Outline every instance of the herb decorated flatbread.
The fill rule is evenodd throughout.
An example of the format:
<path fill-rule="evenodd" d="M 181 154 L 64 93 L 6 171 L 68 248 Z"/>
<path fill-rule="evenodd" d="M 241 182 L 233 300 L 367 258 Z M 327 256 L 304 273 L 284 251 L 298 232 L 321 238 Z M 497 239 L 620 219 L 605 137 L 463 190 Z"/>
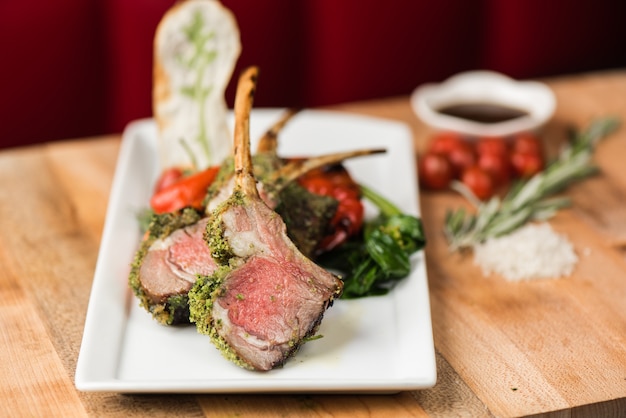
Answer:
<path fill-rule="evenodd" d="M 159 132 L 159 150 L 162 167 L 187 166 L 199 169 L 222 162 L 225 157 L 231 154 L 232 137 L 227 124 L 227 107 L 224 96 L 225 89 L 232 76 L 233 69 L 241 51 L 240 37 L 237 23 L 232 13 L 216 0 L 185 0 L 172 7 L 163 17 L 157 29 L 154 44 L 154 71 L 153 110 Z"/>

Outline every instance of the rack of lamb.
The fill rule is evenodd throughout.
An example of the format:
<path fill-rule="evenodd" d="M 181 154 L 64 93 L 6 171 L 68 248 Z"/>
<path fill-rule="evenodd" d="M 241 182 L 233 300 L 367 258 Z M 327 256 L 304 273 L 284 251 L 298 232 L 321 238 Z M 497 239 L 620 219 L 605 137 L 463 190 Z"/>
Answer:
<path fill-rule="evenodd" d="M 326 310 L 341 293 L 343 284 L 339 278 L 317 265 L 301 253 L 289 238 L 282 218 L 261 199 L 253 171 L 249 134 L 249 120 L 259 70 L 253 67 L 243 72 L 239 80 L 235 102 L 234 156 L 235 182 L 232 194 L 209 215 L 205 238 L 219 267 L 211 275 L 200 277 L 189 293 L 190 318 L 200 332 L 208 335 L 224 356 L 243 368 L 266 371 L 280 366 L 299 349 L 302 344 L 316 333 Z"/>

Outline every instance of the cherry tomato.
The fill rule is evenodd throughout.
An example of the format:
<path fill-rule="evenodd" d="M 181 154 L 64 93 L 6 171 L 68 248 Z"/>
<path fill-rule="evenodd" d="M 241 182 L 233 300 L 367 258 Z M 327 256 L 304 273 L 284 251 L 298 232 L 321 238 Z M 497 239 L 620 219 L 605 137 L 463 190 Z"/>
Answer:
<path fill-rule="evenodd" d="M 448 187 L 449 183 L 453 178 L 453 169 L 451 164 L 445 156 L 437 153 L 428 152 L 421 157 L 418 162 L 419 181 L 425 188 L 435 190 L 440 190 Z"/>
<path fill-rule="evenodd" d="M 456 133 L 452 132 L 439 132 L 433 136 L 431 140 L 428 148 L 428 152 L 447 155 L 451 152 L 450 151 L 461 146 L 464 142 L 460 135 Z"/>
<path fill-rule="evenodd" d="M 507 156 L 509 152 L 508 145 L 506 141 L 502 138 L 498 137 L 481 137 L 476 143 L 476 150 L 478 155 L 480 156 L 484 154 L 494 154 L 498 155 Z"/>
<path fill-rule="evenodd" d="M 544 169 L 544 162 L 542 156 L 539 154 L 534 153 L 514 152 L 511 156 L 511 164 L 516 175 L 522 178 L 528 178 Z"/>
<path fill-rule="evenodd" d="M 476 164 L 476 155 L 474 150 L 471 144 L 467 142 L 460 142 L 455 148 L 451 149 L 447 155 L 448 159 L 452 165 L 455 175 L 458 176 L 466 169 Z"/>
<path fill-rule="evenodd" d="M 533 134 L 529 133 L 522 133 L 517 135 L 513 138 L 512 151 L 514 153 L 534 154 L 538 155 L 542 155 L 542 148 L 541 143 L 538 137 Z"/>
<path fill-rule="evenodd" d="M 473 166 L 466 169 L 461 176 L 461 180 L 474 194 L 478 199 L 485 200 L 491 197 L 494 193 L 494 182 L 491 176 L 483 169 L 477 166 Z"/>
<path fill-rule="evenodd" d="M 501 154 L 485 152 L 485 153 L 479 155 L 477 165 L 492 177 L 495 187 L 504 186 L 510 181 L 512 169 L 508 154 Z"/>

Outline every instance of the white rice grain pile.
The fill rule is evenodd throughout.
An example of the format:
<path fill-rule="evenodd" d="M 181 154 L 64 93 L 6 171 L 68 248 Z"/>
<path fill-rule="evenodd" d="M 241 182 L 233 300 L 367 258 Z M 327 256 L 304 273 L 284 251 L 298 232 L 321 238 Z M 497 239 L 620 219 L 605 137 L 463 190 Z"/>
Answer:
<path fill-rule="evenodd" d="M 490 239 L 485 242 L 474 247 L 474 263 L 481 267 L 485 275 L 496 273 L 511 281 L 515 281 L 544 278 L 557 278 L 570 275 L 579 259 L 567 237 L 558 234 L 546 223 L 528 224 L 505 236 Z"/>

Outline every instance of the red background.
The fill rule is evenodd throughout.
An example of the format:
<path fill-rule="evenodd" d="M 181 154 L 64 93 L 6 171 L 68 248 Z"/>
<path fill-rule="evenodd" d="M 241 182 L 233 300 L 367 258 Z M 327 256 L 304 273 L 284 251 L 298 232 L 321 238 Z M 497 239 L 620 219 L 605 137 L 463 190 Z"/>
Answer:
<path fill-rule="evenodd" d="M 234 74 L 246 66 L 259 65 L 261 73 L 255 106 L 312 107 L 350 101 L 409 94 L 418 84 L 442 80 L 458 72 L 473 69 L 492 69 L 516 78 L 533 78 L 626 66 L 626 2 L 619 0 L 445 0 L 441 1 L 411 0 L 380 1 L 376 0 L 222 0 L 236 15 L 240 29 L 243 50 Z M 151 116 L 152 44 L 155 29 L 162 15 L 175 1 L 169 0 L 3 0 L 0 7 L 0 148 L 81 136 L 120 132 L 130 120 Z M 231 81 L 226 101 L 232 106 L 235 85 Z"/>

